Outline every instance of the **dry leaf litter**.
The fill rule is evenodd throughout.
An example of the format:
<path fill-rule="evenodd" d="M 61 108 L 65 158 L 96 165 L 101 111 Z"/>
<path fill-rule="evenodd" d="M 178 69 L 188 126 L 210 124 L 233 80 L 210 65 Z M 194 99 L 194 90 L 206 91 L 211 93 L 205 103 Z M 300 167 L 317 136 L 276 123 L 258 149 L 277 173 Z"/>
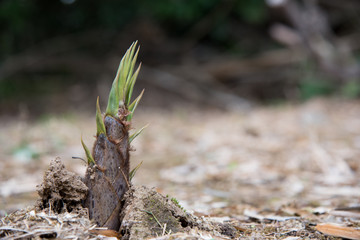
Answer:
<path fill-rule="evenodd" d="M 217 110 L 178 108 L 172 111 L 152 110 L 139 110 L 134 127 L 150 123 L 143 135 L 134 142 L 136 151 L 132 153 L 132 167 L 144 161 L 134 180 L 134 184 L 155 187 L 157 192 L 176 199 L 183 208 L 203 222 L 216 222 L 229 224 L 237 229 L 236 237 L 244 239 L 336 239 L 342 235 L 316 231 L 316 225 L 322 223 L 351 228 L 356 239 L 360 218 L 359 198 L 360 194 L 359 168 L 360 144 L 360 101 L 332 99 L 316 99 L 303 104 L 262 107 L 257 107 L 247 112 L 224 112 Z M 36 198 L 35 186 L 41 183 L 43 174 L 48 167 L 50 160 L 59 156 L 70 171 L 84 175 L 85 164 L 80 160 L 70 159 L 75 156 L 84 158 L 78 136 L 82 133 L 86 142 L 91 143 L 95 124 L 89 116 L 70 116 L 54 117 L 34 122 L 0 120 L 0 159 L 0 214 L 3 218 L 0 222 L 0 237 L 27 234 L 34 238 L 54 237 L 80 239 L 102 238 L 104 236 L 88 232 L 94 227 L 84 213 L 67 213 L 39 212 L 25 206 L 33 205 Z M 215 232 L 192 229 L 186 232 L 161 234 L 153 239 L 232 239 L 232 237 Z M 18 208 L 23 210 L 9 214 Z"/>

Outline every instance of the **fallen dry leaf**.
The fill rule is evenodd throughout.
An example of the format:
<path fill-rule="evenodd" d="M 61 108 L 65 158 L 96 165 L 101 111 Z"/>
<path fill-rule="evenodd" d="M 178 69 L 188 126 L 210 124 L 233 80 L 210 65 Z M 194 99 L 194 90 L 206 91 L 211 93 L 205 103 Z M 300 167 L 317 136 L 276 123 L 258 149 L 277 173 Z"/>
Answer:
<path fill-rule="evenodd" d="M 329 224 L 325 223 L 326 224 L 318 224 L 315 228 L 322 233 L 328 235 L 345 238 L 357 240 L 360 239 L 360 230 L 354 228 L 341 226 L 333 224 Z"/>
<path fill-rule="evenodd" d="M 98 235 L 102 235 L 108 237 L 114 237 L 118 239 L 122 238 L 121 237 L 121 234 L 116 231 L 107 229 L 93 229 L 88 231 L 90 232 L 90 233 Z"/>

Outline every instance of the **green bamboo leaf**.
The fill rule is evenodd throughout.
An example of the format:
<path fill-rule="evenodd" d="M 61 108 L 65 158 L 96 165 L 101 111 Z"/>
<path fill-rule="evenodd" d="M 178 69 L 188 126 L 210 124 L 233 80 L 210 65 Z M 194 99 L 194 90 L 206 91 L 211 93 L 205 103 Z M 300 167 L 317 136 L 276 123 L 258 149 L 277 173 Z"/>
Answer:
<path fill-rule="evenodd" d="M 102 133 L 106 135 L 106 130 L 103 119 L 100 108 L 99 103 L 99 97 L 97 98 L 96 109 L 96 118 L 97 132 L 97 136 L 98 136 Z"/>
<path fill-rule="evenodd" d="M 130 102 L 130 99 L 128 99 L 129 93 L 131 90 L 131 86 L 133 79 L 133 74 L 137 58 L 140 48 L 138 47 L 136 52 L 134 56 L 134 52 L 136 47 L 137 41 L 136 41 L 133 48 L 132 47 L 131 55 L 129 60 L 130 60 L 129 64 L 130 64 L 129 74 L 127 76 L 125 90 L 125 99 L 124 99 L 127 104 L 131 103 Z"/>
<path fill-rule="evenodd" d="M 96 163 L 95 162 L 90 151 L 84 143 L 82 137 L 81 138 L 81 142 L 85 152 L 87 158 L 88 164 L 88 165 L 92 165 Z"/>
<path fill-rule="evenodd" d="M 144 129 L 148 127 L 148 123 L 147 125 L 143 127 L 139 130 L 133 134 L 129 137 L 129 143 L 131 143 L 135 138 L 141 134 Z"/>
<path fill-rule="evenodd" d="M 143 89 L 139 96 L 129 105 L 128 109 L 130 112 L 130 113 L 127 117 L 127 121 L 130 121 L 132 118 L 135 110 L 143 95 L 144 91 L 144 89 Z"/>
<path fill-rule="evenodd" d="M 123 79 L 123 75 L 126 68 L 127 57 L 128 55 L 129 49 L 128 49 L 122 59 L 119 67 L 118 74 L 118 79 L 117 90 L 119 101 L 123 101 L 124 90 L 124 86 L 126 83 Z"/>
<path fill-rule="evenodd" d="M 126 52 L 125 56 L 123 58 L 123 64 L 122 68 L 120 72 L 119 83 L 119 99 L 124 101 L 125 99 L 126 83 L 127 77 L 129 73 L 131 60 L 131 51 L 134 45 L 134 42 Z"/>
<path fill-rule="evenodd" d="M 119 73 L 119 69 L 118 72 L 114 80 L 109 94 L 108 103 L 106 110 L 106 115 L 111 115 L 109 116 L 115 117 L 117 113 L 119 105 L 119 100 L 118 85 Z M 119 68 L 120 69 L 121 67 L 121 62 Z"/>
<path fill-rule="evenodd" d="M 130 103 L 134 87 L 135 84 L 141 67 L 141 62 L 137 69 L 128 82 L 129 84 L 128 88 L 127 89 L 126 101 L 127 105 Z"/>
<path fill-rule="evenodd" d="M 141 166 L 143 162 L 142 160 L 134 169 L 130 171 L 129 176 L 130 182 L 132 180 L 135 175 L 137 171 Z"/>
<path fill-rule="evenodd" d="M 132 44 L 123 57 L 120 62 L 115 79 L 114 80 L 109 95 L 108 104 L 106 110 L 106 114 L 114 117 L 117 115 L 119 106 L 125 105 L 127 109 L 130 103 L 131 97 L 136 79 L 139 73 L 140 67 L 133 73 L 139 51 L 139 49 L 137 46 L 137 41 L 132 43 Z"/>
<path fill-rule="evenodd" d="M 121 77 L 124 71 L 129 50 L 127 50 L 125 54 L 121 60 L 117 71 L 116 76 L 113 82 L 109 95 L 108 103 L 106 111 L 106 115 L 109 115 L 115 117 L 117 114 L 120 102 L 123 98 L 122 90 L 124 87 L 124 83 L 122 83 L 122 81 Z"/>
<path fill-rule="evenodd" d="M 136 64 L 137 57 L 140 49 L 140 47 L 137 47 L 137 42 L 136 40 L 133 44 L 133 47 L 131 49 L 129 62 L 130 66 L 129 72 L 127 78 L 127 82 L 130 79 L 133 74 L 135 64 Z M 136 52 L 134 56 L 134 54 L 136 48 Z"/>
<path fill-rule="evenodd" d="M 126 108 L 129 103 L 128 98 L 130 89 L 133 89 L 133 71 L 139 49 L 135 53 L 137 41 L 132 44 L 123 57 L 120 62 L 115 79 L 114 79 L 111 90 L 110 89 L 108 104 L 106 110 L 106 115 L 109 115 L 115 117 L 118 111 L 119 105 L 125 104 Z M 136 75 L 137 76 L 138 72 Z"/>

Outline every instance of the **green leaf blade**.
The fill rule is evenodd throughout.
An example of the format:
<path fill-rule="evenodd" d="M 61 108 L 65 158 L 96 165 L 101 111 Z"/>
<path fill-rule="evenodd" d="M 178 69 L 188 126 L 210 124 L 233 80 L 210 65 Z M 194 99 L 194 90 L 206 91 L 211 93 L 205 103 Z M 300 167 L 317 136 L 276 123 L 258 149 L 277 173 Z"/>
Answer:
<path fill-rule="evenodd" d="M 81 138 L 81 142 L 85 152 L 87 158 L 88 164 L 89 165 L 94 165 L 95 163 L 95 162 L 90 151 L 83 141 L 82 136 Z"/>
<path fill-rule="evenodd" d="M 125 88 L 126 84 L 126 80 L 129 69 L 128 65 L 129 59 L 128 61 L 129 57 L 130 51 L 133 45 L 131 45 L 131 46 L 126 52 L 124 56 L 121 61 L 122 62 L 122 66 L 120 70 L 119 71 L 119 80 L 118 84 L 119 100 L 124 100 Z"/>
<path fill-rule="evenodd" d="M 106 115 L 111 115 L 109 116 L 115 117 L 117 114 L 118 109 L 119 105 L 119 101 L 118 86 L 117 88 L 118 82 L 118 73 L 113 83 L 109 94 L 108 103 L 106 110 Z"/>
<path fill-rule="evenodd" d="M 130 66 L 129 71 L 127 78 L 127 82 L 130 79 L 133 74 L 133 73 L 137 58 L 140 48 L 141 47 L 137 47 L 137 41 L 135 41 L 131 47 L 131 49 L 129 63 Z M 134 55 L 135 50 L 136 48 L 136 52 Z"/>
<path fill-rule="evenodd" d="M 129 105 L 128 109 L 130 112 L 130 113 L 127 117 L 127 121 L 130 121 L 132 119 L 134 112 L 142 97 L 144 92 L 144 89 L 143 89 L 139 96 Z"/>
<path fill-rule="evenodd" d="M 125 90 L 125 99 L 124 99 L 127 104 L 129 104 L 131 99 L 129 99 L 129 95 L 131 96 L 133 87 L 130 86 L 132 85 L 134 78 L 134 70 L 140 47 L 137 47 L 137 50 L 134 56 L 134 51 L 136 47 L 137 41 L 136 41 L 133 50 L 132 48 L 131 56 L 129 64 L 130 66 L 129 73 L 127 76 Z"/>
<path fill-rule="evenodd" d="M 130 171 L 129 176 L 130 182 L 132 180 L 135 175 L 137 171 L 141 166 L 143 162 L 142 160 L 135 168 Z"/>
<path fill-rule="evenodd" d="M 130 143 L 138 136 L 142 133 L 144 129 L 148 127 L 148 123 L 147 125 L 143 127 L 139 130 L 133 134 L 129 137 L 129 143 Z"/>
<path fill-rule="evenodd" d="M 133 73 L 139 51 L 139 47 L 137 47 L 137 41 L 135 41 L 126 52 L 120 62 L 115 79 L 114 79 L 111 90 L 110 89 L 108 104 L 106 110 L 106 115 L 110 115 L 114 117 L 117 115 L 118 108 L 125 105 L 126 108 L 128 108 L 132 92 L 139 69 L 138 68 L 134 75 Z"/>
<path fill-rule="evenodd" d="M 130 79 L 129 80 L 128 82 L 129 86 L 128 85 L 127 89 L 126 102 L 128 106 L 131 100 L 132 95 L 134 87 L 135 84 L 139 73 L 141 68 L 141 63 L 140 63 L 137 69 Z"/>
<path fill-rule="evenodd" d="M 96 109 L 96 118 L 97 132 L 97 136 L 98 136 L 102 133 L 106 135 L 106 130 L 103 119 L 100 108 L 99 101 L 99 97 L 97 98 Z"/>

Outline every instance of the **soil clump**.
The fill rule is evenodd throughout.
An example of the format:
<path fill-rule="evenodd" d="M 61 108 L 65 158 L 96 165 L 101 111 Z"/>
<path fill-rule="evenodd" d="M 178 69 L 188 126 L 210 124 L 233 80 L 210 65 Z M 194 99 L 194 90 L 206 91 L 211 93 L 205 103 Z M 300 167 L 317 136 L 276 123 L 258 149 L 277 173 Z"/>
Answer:
<path fill-rule="evenodd" d="M 40 198 L 37 200 L 36 206 L 41 210 L 49 208 L 56 213 L 71 212 L 82 209 L 81 205 L 87 194 L 88 189 L 82 180 L 81 177 L 72 172 L 68 171 L 65 167 L 60 158 L 55 158 L 57 159 L 51 161 L 49 168 L 44 175 L 43 182 L 37 186 L 37 191 Z"/>
<path fill-rule="evenodd" d="M 120 216 L 121 223 L 120 232 L 125 240 L 139 239 L 143 239 L 177 233 L 206 232 L 210 232 L 218 236 L 223 235 L 230 237 L 235 237 L 237 230 L 229 224 L 206 222 L 186 212 L 179 204 L 175 198 L 166 197 L 152 189 L 142 186 L 138 187 L 132 187 L 126 194 L 124 198 L 125 203 Z"/>

